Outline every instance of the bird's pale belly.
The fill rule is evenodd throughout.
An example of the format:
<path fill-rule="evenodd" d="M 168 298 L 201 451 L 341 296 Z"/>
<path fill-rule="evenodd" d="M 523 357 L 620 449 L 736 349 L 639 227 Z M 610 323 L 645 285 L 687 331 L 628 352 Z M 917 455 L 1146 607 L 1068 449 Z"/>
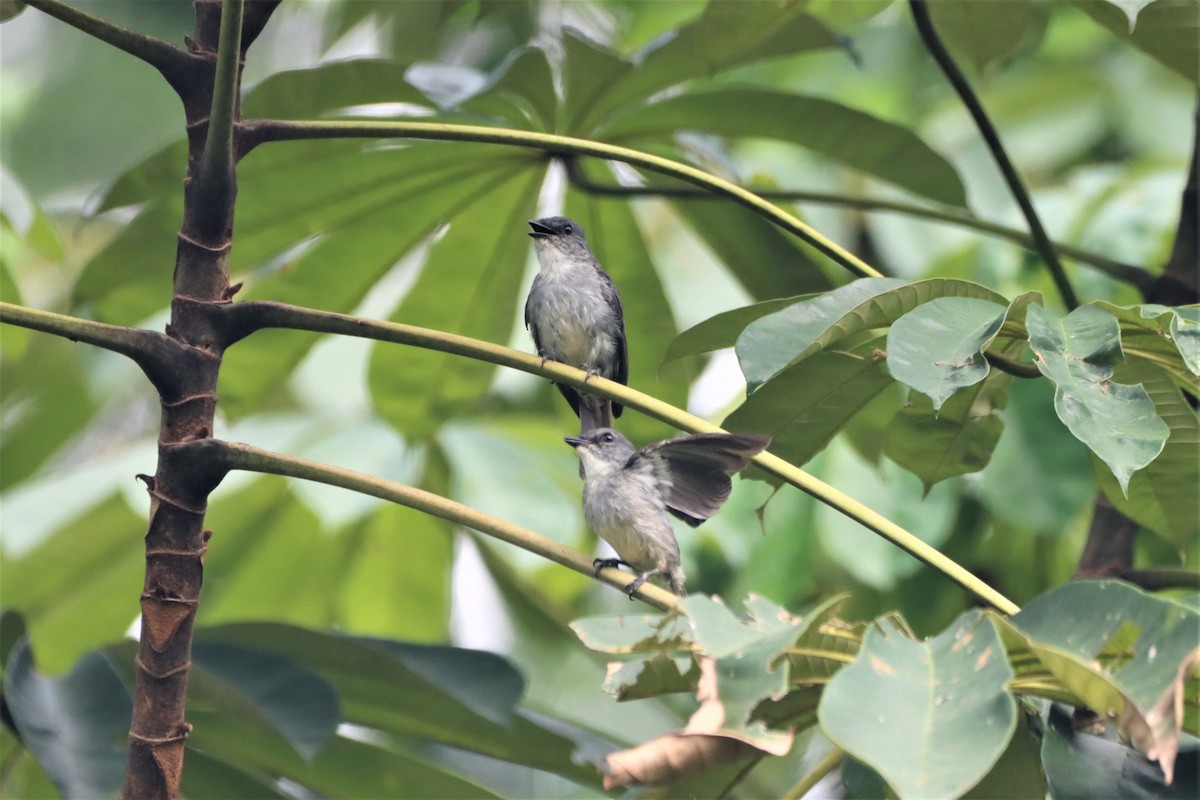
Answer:
<path fill-rule="evenodd" d="M 616 504 L 603 504 L 603 510 L 597 510 L 594 504 L 590 504 L 585 501 L 585 513 L 586 521 L 591 530 L 610 544 L 617 553 L 619 557 L 637 571 L 644 571 L 654 567 L 658 559 L 645 535 L 638 533 L 637 522 L 633 510 L 628 506 Z M 606 493 L 608 497 L 622 496 L 602 484 L 598 486 L 587 486 L 585 492 L 591 490 Z"/>

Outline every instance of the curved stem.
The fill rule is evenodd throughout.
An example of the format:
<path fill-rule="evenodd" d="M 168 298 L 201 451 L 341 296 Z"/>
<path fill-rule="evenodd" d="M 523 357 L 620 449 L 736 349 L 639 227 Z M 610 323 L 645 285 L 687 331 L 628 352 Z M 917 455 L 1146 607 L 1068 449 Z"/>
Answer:
<path fill-rule="evenodd" d="M 1034 364 L 1013 359 L 992 351 L 985 350 L 983 354 L 987 362 L 992 366 L 1001 371 L 1019 378 L 1028 379 L 1042 378 L 1042 374 Z"/>
<path fill-rule="evenodd" d="M 786 792 L 782 796 L 784 800 L 800 800 L 827 775 L 840 765 L 846 753 L 837 746 L 833 746 L 831 750 L 821 759 L 809 773 L 804 776 Z"/>
<path fill-rule="evenodd" d="M 183 444 L 178 447 L 207 453 L 226 468 L 273 474 L 317 482 L 362 493 L 427 513 L 520 547 L 590 577 L 594 575 L 593 559 L 552 539 L 504 521 L 444 497 L 410 486 L 318 462 L 270 452 L 245 444 L 209 439 Z M 635 593 L 639 598 L 661 610 L 678 608 L 678 598 L 660 587 L 644 583 Z M 599 579 L 624 591 L 637 577 L 612 568 L 600 571 Z"/>
<path fill-rule="evenodd" d="M 544 377 L 581 389 L 605 397 L 622 403 L 683 430 L 696 433 L 725 432 L 721 428 L 658 399 L 599 376 L 589 376 L 586 372 L 551 360 L 544 364 L 536 355 L 454 334 L 395 323 L 375 321 L 270 302 L 244 302 L 227 305 L 229 332 L 234 340 L 262 327 L 290 328 L 327 333 L 334 333 L 406 344 L 475 358 Z M 771 453 L 761 453 L 752 459 L 758 466 L 853 519 L 953 580 L 977 598 L 1005 614 L 1015 614 L 1019 609 L 1015 604 L 960 565 L 913 534 L 840 491 Z"/>
<path fill-rule="evenodd" d="M 369 138 L 405 137 L 423 139 L 481 142 L 538 149 L 555 155 L 568 154 L 584 155 L 621 162 L 671 176 L 725 196 L 761 214 L 784 229 L 799 237 L 859 277 L 882 277 L 880 272 L 796 217 L 744 188 L 689 165 L 633 149 L 577 138 L 544 133 L 482 126 L 407 121 L 294 121 L 258 119 L 244 121 L 240 128 L 245 153 L 262 142 L 273 141 L 346 137 Z"/>
<path fill-rule="evenodd" d="M 869 211 L 892 212 L 929 220 L 944 222 L 987 233 L 1031 249 L 1036 249 L 1033 238 L 1024 231 L 976 217 L 966 212 L 901 201 L 851 196 L 827 192 L 743 187 L 765 199 L 820 204 Z M 631 186 L 599 183 L 591 180 L 579 167 L 577 158 L 565 158 L 566 172 L 573 185 L 586 192 L 597 195 L 631 197 L 645 196 L 703 200 L 719 199 L 713 193 L 689 186 L 665 186 L 653 185 Z M 1133 285 L 1144 293 L 1155 283 L 1156 277 L 1142 267 L 1119 261 L 1073 245 L 1055 242 L 1054 247 L 1063 255 L 1093 267 L 1114 279 Z"/>
<path fill-rule="evenodd" d="M 936 33 L 925 0 L 909 0 L 914 21 L 924 43 L 968 110 L 1029 225 L 1035 247 L 1042 257 L 1067 308 L 1072 310 L 1080 304 L 1059 260 L 1053 244 L 1047 235 L 1021 179 L 1006 152 L 995 128 L 979 100 Z"/>
<path fill-rule="evenodd" d="M 207 205 L 223 202 L 232 197 L 231 186 L 234 176 L 233 130 L 237 106 L 243 6 L 243 0 L 223 0 L 220 33 L 210 113 L 204 151 L 195 177 L 201 196 L 200 200 Z M 212 218 L 223 220 L 229 215 L 222 213 L 211 213 Z"/>

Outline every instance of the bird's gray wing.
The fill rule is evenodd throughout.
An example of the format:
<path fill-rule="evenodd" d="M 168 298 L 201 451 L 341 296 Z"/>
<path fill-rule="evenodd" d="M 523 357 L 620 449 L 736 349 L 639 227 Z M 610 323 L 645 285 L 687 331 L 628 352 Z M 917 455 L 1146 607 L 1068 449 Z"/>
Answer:
<path fill-rule="evenodd" d="M 610 276 L 597 264 L 602 279 L 602 295 L 614 314 L 617 326 L 617 334 L 618 344 L 615 364 L 612 379 L 617 382 L 624 385 L 628 385 L 628 349 L 624 321 L 623 309 L 620 297 Z M 623 405 L 614 401 L 612 405 L 613 417 L 620 417 L 623 410 Z"/>
<path fill-rule="evenodd" d="M 633 455 L 626 464 L 627 469 L 649 471 L 656 479 L 669 511 L 692 527 L 697 526 L 715 514 L 731 493 L 730 475 L 745 468 L 751 457 L 765 449 L 770 443 L 770 437 L 747 434 L 699 434 L 667 440 L 647 446 Z"/>

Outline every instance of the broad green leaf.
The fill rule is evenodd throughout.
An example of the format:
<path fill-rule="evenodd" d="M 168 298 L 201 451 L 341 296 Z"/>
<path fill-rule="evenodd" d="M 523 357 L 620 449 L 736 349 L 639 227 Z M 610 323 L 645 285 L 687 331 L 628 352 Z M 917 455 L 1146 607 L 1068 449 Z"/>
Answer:
<path fill-rule="evenodd" d="M 230 798 L 234 797 L 283 798 L 288 797 L 276 784 L 274 779 L 247 769 L 243 769 L 190 747 L 185 756 L 186 765 L 181 780 L 181 795 L 190 798 Z"/>
<path fill-rule="evenodd" d="M 595 782 L 596 775 L 589 767 L 572 763 L 573 743 L 517 714 L 506 724 L 496 723 L 492 718 L 511 712 L 511 695 L 503 691 L 488 699 L 483 686 L 465 687 L 457 685 L 461 670 L 447 665 L 461 659 L 461 666 L 477 676 L 491 670 L 497 680 L 512 668 L 493 654 L 450 648 L 435 648 L 448 663 L 431 675 L 427 661 L 410 663 L 404 654 L 374 640 L 339 636 L 263 623 L 228 625 L 204 631 L 215 640 L 255 647 L 305 663 L 333 685 L 338 694 L 345 721 L 405 736 L 414 736 L 552 772 L 585 783 Z M 481 701 L 494 703 L 486 717 L 473 708 Z"/>
<path fill-rule="evenodd" d="M 836 325 L 851 316 L 854 311 L 874 298 L 905 285 L 906 281 L 890 278 L 863 278 L 807 301 L 794 304 L 759 319 L 747 326 L 738 338 L 736 346 L 738 358 L 750 392 L 758 391 L 759 386 L 794 362 L 851 332 L 852 328 L 840 329 Z M 860 325 L 852 330 L 863 330 Z"/>
<path fill-rule="evenodd" d="M 887 339 L 887 360 L 889 371 L 895 379 L 930 397 L 935 412 L 958 390 L 981 382 L 989 374 L 990 368 L 983 353 L 994 340 L 1013 309 L 1025 305 L 1020 297 L 1011 305 L 970 297 L 939 297 L 916 308 L 898 319 L 890 328 Z"/>
<path fill-rule="evenodd" d="M 623 142 L 674 136 L 679 130 L 693 130 L 730 137 L 766 138 L 795 143 L 852 168 L 938 202 L 956 206 L 965 206 L 965 190 L 954 167 L 907 128 L 830 100 L 764 89 L 744 88 L 723 88 L 682 94 L 625 111 L 608 122 L 597 134 L 608 141 Z"/>
<path fill-rule="evenodd" d="M 753 388 L 778 372 L 850 335 L 874 328 L 885 327 L 920 305 L 938 297 L 970 297 L 1004 303 L 1004 298 L 980 285 L 965 281 L 941 278 L 910 282 L 889 278 L 864 278 L 853 282 L 812 300 L 797 304 L 752 323 L 738 340 L 738 355 L 748 382 Z"/>
<path fill-rule="evenodd" d="M 1129 21 L 1129 31 L 1132 32 L 1136 27 L 1137 18 L 1140 11 L 1154 0 L 1107 0 L 1122 10 L 1125 14 Z"/>
<path fill-rule="evenodd" d="M 1182 360 L 1184 368 L 1194 376 L 1200 375 L 1200 307 L 1193 306 L 1172 308 L 1154 304 L 1123 307 L 1100 301 L 1097 305 L 1115 316 L 1121 324 L 1122 341 L 1128 356 L 1134 357 L 1145 351 L 1156 352 L 1155 344 L 1162 340 L 1173 345 L 1175 352 Z M 1152 344 L 1146 344 L 1139 334 L 1152 334 L 1155 339 Z"/>
<path fill-rule="evenodd" d="M 340 718 L 337 696 L 330 685 L 308 668 L 292 660 L 251 648 L 215 642 L 198 641 L 193 644 L 193 669 L 189 677 L 189 690 L 193 702 L 203 703 L 205 696 L 218 697 L 228 702 L 227 712 L 259 714 L 276 729 L 301 756 L 310 761 L 334 738 Z"/>
<path fill-rule="evenodd" d="M 1004 431 L 982 476 L 980 498 L 989 513 L 1010 526 L 1049 536 L 1063 536 L 1072 530 L 1071 523 L 1090 511 L 1097 487 L 1090 470 L 1088 451 L 1050 411 L 1053 398 L 1051 386 L 1042 380 L 1017 380 L 1007 390 L 1007 406 L 1001 414 L 1005 424 Z"/>
<path fill-rule="evenodd" d="M 1137 16 L 1136 25 L 1131 29 L 1126 10 L 1117 7 L 1107 0 L 1072 0 L 1072 4 L 1089 15 L 1119 38 L 1132 45 L 1193 83 L 1200 82 L 1200 5 L 1192 0 L 1156 0 L 1142 7 Z"/>
<path fill-rule="evenodd" d="M 258 481 L 232 497 L 224 498 L 214 506 L 207 521 L 214 532 L 211 547 L 206 556 L 204 599 L 198 611 L 198 624 L 211 626 L 220 622 L 264 618 L 301 625 L 324 627 L 336 622 L 336 588 L 349 553 L 349 537 L 332 537 L 322 530 L 318 518 L 287 491 L 284 479 L 272 478 Z"/>
<path fill-rule="evenodd" d="M 721 313 L 680 333 L 668 348 L 663 363 L 720 349 L 734 346 L 739 335 L 751 322 L 801 301 L 811 299 L 813 295 L 801 295 L 762 302 Z"/>
<path fill-rule="evenodd" d="M 552 71 L 544 51 L 534 48 L 523 48 L 513 52 L 493 74 L 481 92 L 463 103 L 461 108 L 473 112 L 486 114 L 507 120 L 519 126 L 545 131 L 554 131 L 558 106 Z"/>
<path fill-rule="evenodd" d="M 1047 785 L 1041 758 L 1041 728 L 1036 719 L 1031 719 L 1028 711 L 1022 709 L 1014 734 L 1003 754 L 986 776 L 963 796 L 963 800 L 993 800 L 998 797 L 1007 800 L 1044 800 L 1047 796 Z"/>
<path fill-rule="evenodd" d="M 1164 372 L 1141 360 L 1132 359 L 1116 373 L 1124 380 L 1136 381 L 1143 386 L 1154 403 L 1158 415 L 1168 426 L 1170 433 L 1162 452 L 1151 464 L 1133 475 L 1125 493 L 1110 471 L 1095 461 L 1097 480 L 1114 507 L 1183 551 L 1200 533 L 1200 506 L 1197 502 L 1196 488 L 1200 485 L 1200 425 L 1195 412 L 1183 395 Z"/>
<path fill-rule="evenodd" d="M 763 384 L 721 423 L 728 429 L 772 435 L 771 452 L 795 464 L 804 464 L 824 447 L 855 413 L 893 383 L 881 358 L 884 336 L 880 335 L 849 343 L 844 349 L 822 351 L 787 369 L 771 380 Z"/>
<path fill-rule="evenodd" d="M 570 135 L 582 134 L 586 130 L 583 123 L 595 113 L 596 106 L 607 93 L 634 69 L 633 64 L 574 28 L 564 27 L 562 31 L 563 61 L 562 73 L 563 91 L 563 107 L 560 115 L 558 131 Z"/>
<path fill-rule="evenodd" d="M 1200 794 L 1200 749 L 1193 743 L 1178 754 L 1176 778 L 1167 786 L 1158 766 L 1146 760 L 1143 755 L 1108 736 L 1103 737 L 1073 729 L 1070 711 L 1057 704 L 1051 704 L 1042 738 L 1041 759 L 1051 797 L 1078 799 L 1112 796 L 1140 800 L 1187 800 Z"/>
<path fill-rule="evenodd" d="M 1004 407 L 1004 389 L 1011 379 L 1002 373 L 992 375 L 969 389 L 957 393 L 939 410 L 935 411 L 927 397 L 913 394 L 908 405 L 895 415 L 887 427 L 887 438 L 884 451 L 889 458 L 918 476 L 928 491 L 934 484 L 951 477 L 982 470 L 987 464 L 1003 430 L 1003 420 L 993 412 Z"/>
<path fill-rule="evenodd" d="M 802 243 L 759 214 L 714 196 L 706 199 L 672 199 L 672 207 L 694 232 L 726 266 L 752 297 L 761 299 L 774 298 L 782 295 L 826 291 L 833 288 L 834 282 L 825 271 L 827 261 L 823 258 L 815 259 Z"/>
<path fill-rule="evenodd" d="M 836 31 L 843 31 L 861 25 L 893 4 L 897 0 L 859 0 L 849 3 L 842 0 L 810 0 L 805 6 L 805 12 L 817 18 Z"/>
<path fill-rule="evenodd" d="M 803 13 L 804 2 L 786 1 L 777 3 L 740 3 L 710 2 L 700 18 L 647 47 L 635 60 L 636 67 L 610 71 L 599 80 L 598 90 L 589 95 L 566 93 L 571 123 L 566 132 L 575 133 L 587 131 L 632 101 L 649 97 L 655 93 L 686 80 L 709 78 L 729 68 L 770 58 L 837 46 L 837 37 L 818 20 Z M 569 87 L 573 72 L 587 68 L 582 61 L 574 61 L 569 51 L 565 69 Z"/>
<path fill-rule="evenodd" d="M 683 616 L 671 614 L 621 614 L 623 615 L 587 617 L 572 621 L 569 626 L 584 645 L 593 650 L 609 654 L 664 653 L 688 651 L 691 647 L 686 620 Z"/>
<path fill-rule="evenodd" d="M 803 631 L 786 651 L 778 657 L 778 661 L 786 661 L 790 684 L 801 685 L 821 684 L 837 672 L 843 665 L 852 662 L 859 649 L 862 637 L 862 626 L 853 626 L 835 619 L 835 615 L 846 602 L 848 595 L 842 594 L 825 600 L 803 616 L 806 625 Z"/>
<path fill-rule="evenodd" d="M 40 668 L 51 675 L 63 672 L 87 651 L 122 636 L 140 612 L 137 601 L 144 580 L 146 519 L 133 513 L 119 496 L 111 496 L 64 525 L 29 552 L 17 558 L 0 558 L 0 607 L 19 610 L 26 616 L 30 639 L 37 649 Z"/>
<path fill-rule="evenodd" d="M 819 715 L 823 731 L 840 747 L 880 773 L 900 798 L 953 797 L 962 794 L 986 775 L 1001 756 L 1013 733 L 1017 719 L 1016 702 L 1005 686 L 1012 676 L 999 635 L 989 619 L 976 610 L 963 615 L 947 630 L 933 639 L 915 643 L 884 619 L 867 631 L 857 660 L 834 675 L 820 700 Z"/>
<path fill-rule="evenodd" d="M 452 332 L 494 342 L 506 341 L 510 334 L 529 245 L 524 222 L 535 203 L 542 176 L 540 171 L 507 169 L 461 200 L 464 204 L 445 235 L 435 243 L 416 283 L 390 317 L 395 321 Z M 421 348 L 375 345 L 370 362 L 369 382 L 375 405 L 391 424 L 406 436 L 427 437 L 447 419 L 478 404 L 496 369 L 490 364 Z M 429 195 L 421 195 L 421 203 L 429 202 Z"/>
<path fill-rule="evenodd" d="M 266 78 L 249 91 L 244 102 L 244 113 L 248 118 L 311 119 L 344 116 L 346 108 L 379 103 L 403 103 L 432 108 L 430 100 L 406 81 L 405 74 L 410 66 L 395 61 L 374 59 L 353 59 L 325 63 L 313 68 L 278 72 Z"/>
<path fill-rule="evenodd" d="M 1110 313 L 1094 305 L 1083 305 L 1061 320 L 1038 306 L 1029 306 L 1026 322 L 1031 346 L 1037 355 L 1036 363 L 1040 371 L 1056 384 L 1055 411 L 1069 429 L 1109 466 L 1125 493 L 1132 474 L 1152 462 L 1162 450 L 1169 434 L 1169 427 L 1157 414 L 1154 404 L 1142 386 L 1117 383 L 1111 380 L 1114 368 L 1123 358 L 1118 322 Z"/>
<path fill-rule="evenodd" d="M 1048 21 L 1049 8 L 1035 0 L 936 0 L 929 5 L 929 12 L 939 36 L 945 41 L 953 52 L 966 56 L 976 69 L 981 71 L 993 63 L 1009 56 L 1021 45 L 1041 37 Z"/>
<path fill-rule="evenodd" d="M 69 673 L 57 679 L 48 678 L 36 669 L 29 640 L 23 637 L 12 650 L 5 668 L 4 700 L 23 742 L 31 750 L 62 797 L 113 797 L 121 787 L 125 769 L 127 734 L 132 713 L 132 700 L 124 684 L 105 655 L 94 651 L 83 657 Z"/>
<path fill-rule="evenodd" d="M 1088 581 L 1073 582 L 1039 597 L 1024 606 L 1011 622 L 1048 671 L 1097 713 L 1114 718 L 1120 728 L 1148 758 L 1160 761 L 1169 782 L 1179 737 L 1181 714 L 1178 709 L 1185 672 L 1194 669 L 1200 654 L 1200 613 L 1172 601 L 1160 599 L 1119 581 Z"/>
<path fill-rule="evenodd" d="M 418 642 L 441 642 L 447 640 L 450 597 L 450 572 L 454 555 L 454 543 L 450 524 L 436 517 L 398 505 L 384 503 L 344 534 L 353 538 L 338 594 L 337 616 L 343 629 L 356 634 L 384 636 Z"/>
<path fill-rule="evenodd" d="M 0 487 L 7 488 L 30 476 L 70 439 L 80 434 L 91 422 L 98 409 L 85 380 L 84 366 L 87 362 L 81 345 L 38 333 L 30 337 L 18 359 L 5 358 L 0 365 L 0 395 L 6 412 L 0 419 L 0 436 L 5 444 L 0 449 Z M 6 325 L 3 335 L 6 339 L 14 328 Z"/>

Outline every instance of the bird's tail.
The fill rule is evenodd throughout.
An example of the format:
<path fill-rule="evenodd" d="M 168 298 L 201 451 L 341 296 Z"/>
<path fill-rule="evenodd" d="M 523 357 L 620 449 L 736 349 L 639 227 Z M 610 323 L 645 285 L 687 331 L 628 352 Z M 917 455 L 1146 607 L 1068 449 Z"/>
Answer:
<path fill-rule="evenodd" d="M 580 435 L 583 436 L 598 428 L 609 428 L 613 426 L 614 415 L 611 401 L 594 395 L 582 394 L 579 402 Z"/>

